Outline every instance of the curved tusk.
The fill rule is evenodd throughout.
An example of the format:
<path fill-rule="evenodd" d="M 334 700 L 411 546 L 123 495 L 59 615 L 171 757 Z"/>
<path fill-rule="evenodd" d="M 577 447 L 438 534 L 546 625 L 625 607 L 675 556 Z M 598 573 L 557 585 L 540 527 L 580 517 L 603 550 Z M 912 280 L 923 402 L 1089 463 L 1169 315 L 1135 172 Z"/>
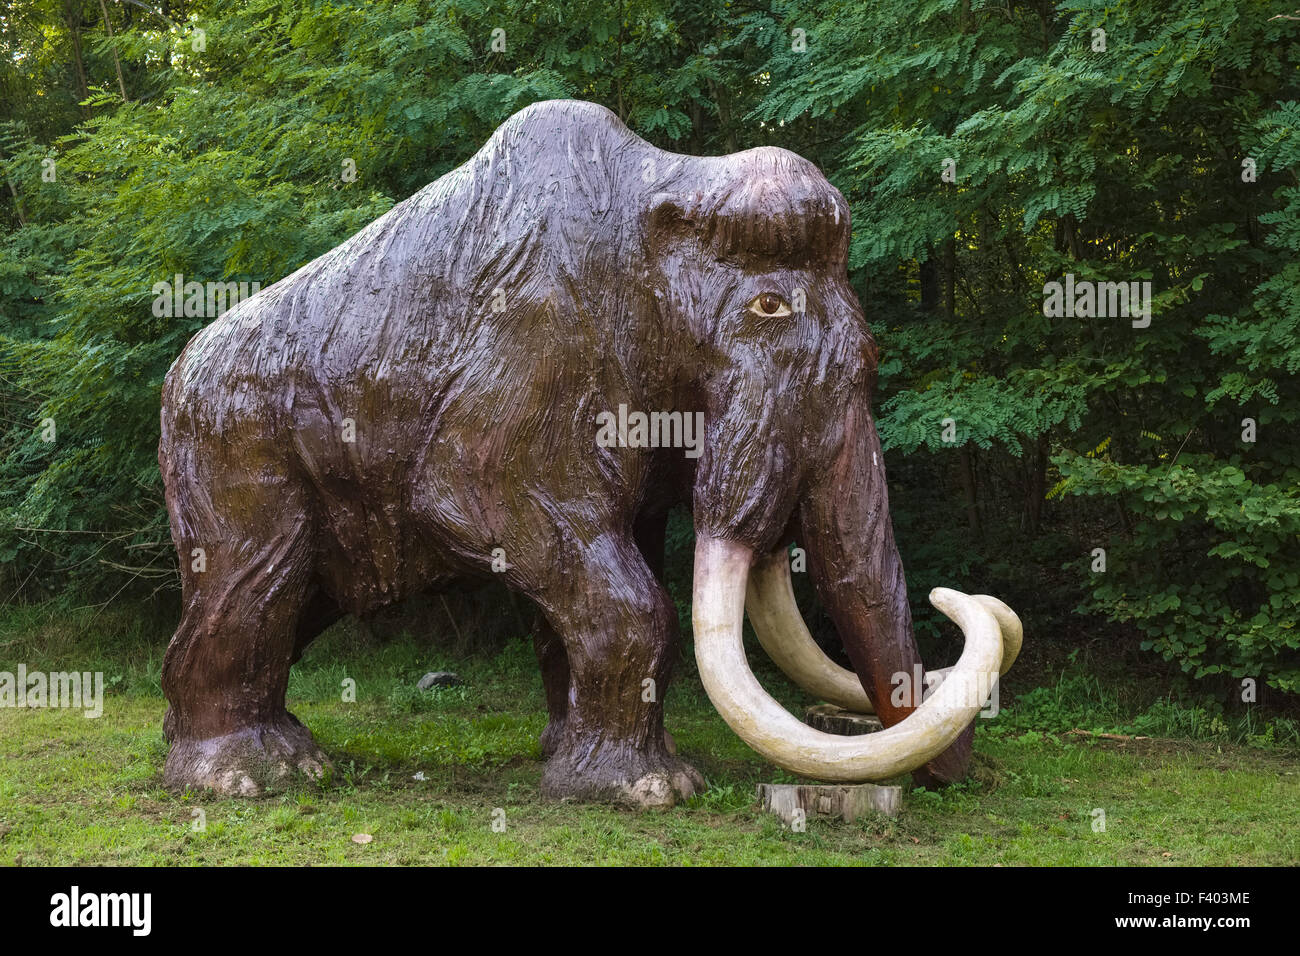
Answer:
<path fill-rule="evenodd" d="M 857 714 L 875 714 L 876 710 L 856 673 L 832 661 L 813 638 L 794 598 L 794 585 L 790 579 L 789 557 L 784 551 L 776 551 L 750 567 L 749 586 L 745 592 L 745 611 L 763 649 L 788 678 L 815 697 Z"/>
<path fill-rule="evenodd" d="M 875 714 L 874 706 L 856 674 L 830 659 L 812 637 L 797 607 L 787 557 L 784 551 L 778 551 L 753 564 L 748 581 L 745 608 L 760 644 L 774 663 L 802 689 L 820 699 L 855 713 Z M 1016 613 L 999 599 L 988 595 L 971 595 L 993 614 L 1002 636 L 1004 652 L 998 673 L 1006 674 L 1019 654 L 1023 640 L 1023 628 Z M 927 684 L 942 682 L 953 668 L 949 667 L 927 672 Z"/>
<path fill-rule="evenodd" d="M 983 605 L 993 616 L 998 624 L 1003 643 L 1003 654 L 998 673 L 1003 676 L 1008 672 L 1020 653 L 1023 641 L 1023 626 L 1017 614 L 1007 605 L 997 598 L 989 595 L 980 594 L 971 596 Z"/>
<path fill-rule="evenodd" d="M 948 676 L 906 719 L 888 729 L 855 738 L 817 732 L 792 716 L 764 691 L 750 671 L 743 649 L 743 615 L 752 551 L 739 543 L 701 535 L 696 544 L 693 601 L 696 658 L 705 691 L 725 722 L 752 748 L 779 767 L 803 776 L 833 781 L 855 782 L 884 780 L 920 767 L 944 751 L 981 711 L 1004 652 L 998 623 L 985 604 L 959 592 L 936 587 L 931 593 L 931 603 L 959 626 L 967 638 L 963 654 Z"/>
<path fill-rule="evenodd" d="M 820 699 L 855 713 L 873 714 L 875 710 L 856 673 L 837 664 L 826 655 L 811 636 L 796 604 L 787 554 L 782 549 L 755 563 L 749 574 L 745 608 L 759 642 L 773 662 L 802 689 Z"/>

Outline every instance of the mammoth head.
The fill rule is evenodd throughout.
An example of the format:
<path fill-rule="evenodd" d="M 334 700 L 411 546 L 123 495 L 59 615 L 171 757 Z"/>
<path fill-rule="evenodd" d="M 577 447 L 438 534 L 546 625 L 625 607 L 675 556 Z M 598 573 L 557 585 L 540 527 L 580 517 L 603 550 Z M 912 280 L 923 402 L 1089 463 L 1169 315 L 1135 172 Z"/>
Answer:
<path fill-rule="evenodd" d="M 869 397 L 876 369 L 876 348 L 846 274 L 850 219 L 846 201 L 813 164 L 784 149 L 764 147 L 729 156 L 690 160 L 676 174 L 670 187 L 651 194 L 645 221 L 650 280 L 662 324 L 689 343 L 684 364 L 711 427 L 695 481 L 696 524 L 763 550 L 771 546 L 793 507 L 806 476 L 828 466 L 839 438 L 833 422 L 842 420 L 854 396 Z"/>
<path fill-rule="evenodd" d="M 870 409 L 878 353 L 846 271 L 850 223 L 847 202 L 813 164 L 783 149 L 761 148 L 729 156 L 703 159 L 676 158 L 671 178 L 648 195 L 643 230 L 648 276 L 662 328 L 682 341 L 691 392 L 706 410 L 707 435 L 694 477 L 693 504 L 697 538 L 694 604 L 697 661 L 707 693 L 728 724 L 755 749 L 787 770 L 827 780 L 877 780 L 920 767 L 922 781 L 951 781 L 964 776 L 969 758 L 972 719 L 982 708 L 990 682 L 1013 661 L 1020 642 L 1020 622 L 1002 602 L 940 588 L 930 600 L 963 629 L 968 644 L 956 668 L 925 677 L 933 692 L 896 693 L 924 673 L 912 632 L 902 567 L 892 536 L 882 453 Z M 765 649 L 794 679 L 812 693 L 855 710 L 879 713 L 886 731 L 845 739 L 813 730 L 794 718 L 762 690 L 747 666 L 740 631 L 746 609 Z M 786 546 L 794 537 L 807 551 L 814 582 L 854 665 L 854 674 L 831 663 L 812 641 L 794 603 Z"/>

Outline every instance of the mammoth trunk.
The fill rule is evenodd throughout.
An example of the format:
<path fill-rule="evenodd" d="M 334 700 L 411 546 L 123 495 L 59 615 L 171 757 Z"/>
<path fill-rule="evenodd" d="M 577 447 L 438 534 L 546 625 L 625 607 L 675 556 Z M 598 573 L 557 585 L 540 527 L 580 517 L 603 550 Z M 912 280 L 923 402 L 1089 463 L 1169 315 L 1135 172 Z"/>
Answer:
<path fill-rule="evenodd" d="M 866 408 L 852 408 L 845 419 L 842 451 L 834 465 L 811 489 L 801 511 L 802 540 L 806 543 L 815 584 L 862 685 L 886 729 L 900 723 L 920 705 L 924 683 L 916 680 L 924 672 L 914 637 L 903 566 L 895 544 L 890 517 L 883 456 L 874 422 Z M 970 759 L 974 725 L 970 723 L 948 748 L 915 772 L 919 783 L 949 783 L 965 778 Z"/>
<path fill-rule="evenodd" d="M 809 778 L 843 782 L 882 781 L 912 771 L 925 785 L 962 779 L 970 761 L 973 720 L 984 704 L 976 690 L 1009 665 L 1020 645 L 1021 626 L 1012 611 L 994 598 L 935 587 L 930 602 L 961 628 L 967 642 L 959 660 L 929 694 L 920 693 L 926 683 L 912 633 L 903 574 L 890 527 L 880 449 L 866 405 L 854 403 L 844 417 L 831 464 L 803 494 L 800 520 L 816 583 L 856 667 L 852 674 L 830 661 L 811 638 L 795 603 L 785 550 L 757 552 L 736 529 L 719 532 L 697 513 L 693 603 L 696 658 L 703 687 L 721 716 L 748 745 L 781 768 Z M 778 665 L 806 691 L 858 710 L 877 710 L 885 727 L 879 732 L 853 737 L 823 733 L 796 719 L 763 689 L 748 666 L 743 639 L 743 621 L 747 612 L 762 645 Z"/>

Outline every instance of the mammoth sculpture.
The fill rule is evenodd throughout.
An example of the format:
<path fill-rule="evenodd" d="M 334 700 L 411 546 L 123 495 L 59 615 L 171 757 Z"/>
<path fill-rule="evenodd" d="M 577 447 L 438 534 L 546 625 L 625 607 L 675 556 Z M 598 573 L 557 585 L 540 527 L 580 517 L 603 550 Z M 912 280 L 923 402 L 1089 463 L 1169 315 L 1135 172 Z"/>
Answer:
<path fill-rule="evenodd" d="M 412 196 L 341 245 L 235 307 L 193 337 L 169 372 L 163 391 L 159 458 L 183 584 L 183 617 L 164 657 L 166 784 L 250 795 L 293 771 L 318 776 L 329 762 L 284 702 L 291 664 L 329 623 L 468 577 L 496 573 L 540 608 L 544 622 L 535 639 L 549 709 L 542 788 L 547 796 L 664 807 L 701 789 L 703 778 L 667 745 L 662 702 L 678 647 L 675 609 L 661 580 L 666 513 L 679 502 L 691 506 L 696 535 L 693 607 L 697 659 L 705 690 L 727 723 L 760 754 L 798 774 L 827 780 L 879 780 L 912 770 L 924 782 L 951 782 L 966 775 L 978 697 L 962 691 L 972 678 L 1006 670 L 1020 645 L 1019 621 L 999 601 L 936 588 L 931 601 L 963 629 L 967 645 L 956 666 L 926 700 L 896 698 L 893 675 L 922 673 L 889 517 L 882 456 L 870 409 L 878 353 L 846 274 L 850 210 L 813 163 L 771 146 L 715 158 L 665 153 L 635 136 L 607 109 L 578 100 L 532 104 L 503 124 L 472 159 Z M 762 690 L 747 666 L 740 633 L 746 608 L 765 648 L 804 688 L 831 701 L 877 712 L 886 730 L 855 739 L 819 733 L 794 719 Z M 785 551 L 795 537 L 855 670 L 839 669 L 813 643 L 794 603 Z M 704 431 L 696 448 L 682 447 L 675 426 L 701 412 Z M 613 441 L 598 441 L 598 421 L 618 415 Z"/>

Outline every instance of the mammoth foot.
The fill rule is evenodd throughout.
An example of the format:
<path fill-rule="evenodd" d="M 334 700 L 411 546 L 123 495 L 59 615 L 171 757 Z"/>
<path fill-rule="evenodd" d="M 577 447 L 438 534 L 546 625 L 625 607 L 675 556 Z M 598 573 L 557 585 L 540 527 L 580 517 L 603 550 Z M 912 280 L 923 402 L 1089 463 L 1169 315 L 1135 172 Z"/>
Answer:
<path fill-rule="evenodd" d="M 164 783 L 170 790 L 207 789 L 229 796 L 254 797 L 262 795 L 269 787 L 282 786 L 298 773 L 314 782 L 321 779 L 333 769 L 328 759 L 315 743 L 309 731 L 287 713 L 284 719 L 273 724 L 244 729 L 224 736 L 199 740 L 173 739 L 165 765 Z"/>
<path fill-rule="evenodd" d="M 666 809 L 704 790 L 704 778 L 686 762 L 670 754 L 663 744 L 646 749 L 638 749 L 627 743 L 599 741 L 582 742 L 564 741 L 547 763 L 541 782 L 541 792 L 547 799 L 611 803 L 635 809 Z"/>

